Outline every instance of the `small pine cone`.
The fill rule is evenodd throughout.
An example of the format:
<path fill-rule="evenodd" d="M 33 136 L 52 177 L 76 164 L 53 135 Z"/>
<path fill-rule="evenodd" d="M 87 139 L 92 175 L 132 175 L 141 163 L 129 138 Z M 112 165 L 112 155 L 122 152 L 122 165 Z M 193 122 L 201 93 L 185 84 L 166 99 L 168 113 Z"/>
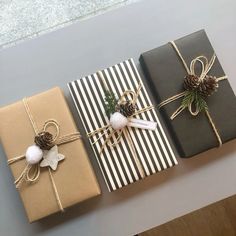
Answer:
<path fill-rule="evenodd" d="M 134 114 L 137 107 L 136 104 L 131 103 L 133 102 L 127 101 L 126 103 L 118 105 L 117 110 L 119 112 L 123 115 L 127 117 L 132 116 Z"/>
<path fill-rule="evenodd" d="M 53 142 L 53 135 L 51 133 L 43 131 L 43 132 L 38 133 L 38 135 L 36 135 L 34 140 L 35 144 L 41 148 L 43 150 L 50 150 L 53 146 L 54 145 Z"/>
<path fill-rule="evenodd" d="M 216 77 L 212 76 L 210 76 L 206 75 L 206 76 L 200 83 L 198 87 L 198 90 L 199 94 L 205 97 L 212 95 L 213 93 L 217 91 L 218 85 L 218 81 L 217 83 Z"/>
<path fill-rule="evenodd" d="M 189 75 L 191 74 L 187 75 L 184 79 L 184 85 L 183 83 L 184 89 L 189 90 L 191 91 L 196 89 L 199 85 L 199 78 L 197 76 L 193 75 Z"/>

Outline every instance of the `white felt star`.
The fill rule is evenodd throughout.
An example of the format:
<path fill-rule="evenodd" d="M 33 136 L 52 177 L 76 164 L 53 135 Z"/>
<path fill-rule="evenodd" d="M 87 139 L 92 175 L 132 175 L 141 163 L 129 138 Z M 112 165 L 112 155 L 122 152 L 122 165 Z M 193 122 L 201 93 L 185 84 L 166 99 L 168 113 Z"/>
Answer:
<path fill-rule="evenodd" d="M 44 167 L 48 166 L 52 167 L 50 168 L 55 171 L 57 168 L 59 160 L 60 161 L 66 158 L 65 157 L 65 156 L 59 153 L 58 152 L 58 148 L 56 144 L 55 146 L 54 146 L 48 151 L 44 151 L 43 159 L 40 164 L 40 167 Z"/>

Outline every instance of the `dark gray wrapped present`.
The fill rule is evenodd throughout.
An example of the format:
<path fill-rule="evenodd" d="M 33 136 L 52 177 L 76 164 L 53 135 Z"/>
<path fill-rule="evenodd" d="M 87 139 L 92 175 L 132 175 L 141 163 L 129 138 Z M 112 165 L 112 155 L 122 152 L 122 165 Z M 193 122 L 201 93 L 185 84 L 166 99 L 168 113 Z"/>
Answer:
<path fill-rule="evenodd" d="M 214 79 L 222 77 L 224 78 L 225 74 L 217 57 L 213 58 L 215 54 L 212 46 L 204 30 L 199 31 L 174 41 L 174 46 L 170 43 L 141 54 L 140 62 L 148 81 L 158 102 L 163 105 L 160 109 L 169 128 L 181 157 L 190 157 L 207 150 L 220 145 L 220 141 L 224 143 L 233 139 L 236 137 L 236 100 L 235 95 L 229 83 L 228 79 L 221 80 L 214 84 Z M 204 97 L 201 104 L 193 102 L 191 109 L 195 112 L 196 108 L 207 105 L 207 109 L 200 112 L 195 116 L 189 112 L 188 105 L 186 109 L 178 110 L 183 103 L 183 98 L 187 98 L 183 96 L 175 99 L 167 104 L 162 103 L 172 97 L 187 91 L 189 85 L 194 91 L 199 90 Z M 190 64 L 195 59 L 194 65 L 192 64 L 193 69 L 196 75 L 200 75 L 202 71 L 202 62 L 206 73 L 202 77 L 209 79 L 208 84 L 200 84 L 192 78 L 185 78 L 189 74 L 184 64 L 185 61 L 187 66 L 191 71 Z M 180 111 L 172 120 L 174 111 Z M 212 63 L 210 70 L 208 72 L 207 67 Z M 208 59 L 206 63 L 204 57 Z M 216 92 L 212 91 L 217 88 Z"/>

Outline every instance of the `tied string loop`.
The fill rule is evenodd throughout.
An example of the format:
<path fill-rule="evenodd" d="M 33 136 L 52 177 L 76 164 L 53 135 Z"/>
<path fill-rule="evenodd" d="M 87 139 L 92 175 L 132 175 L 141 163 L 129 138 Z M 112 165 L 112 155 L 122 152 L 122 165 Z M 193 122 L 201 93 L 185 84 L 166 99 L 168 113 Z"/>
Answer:
<path fill-rule="evenodd" d="M 56 120 L 52 119 L 48 119 L 44 124 L 42 131 L 46 132 L 47 131 L 49 127 L 53 127 L 55 131 L 55 133 L 52 139 L 53 146 L 54 145 L 60 145 L 75 141 L 81 138 L 80 132 L 76 132 L 61 136 L 60 135 L 60 128 L 59 124 Z M 39 179 L 41 171 L 40 169 L 40 165 L 39 163 L 35 164 L 31 164 L 27 163 L 25 167 L 18 177 L 16 179 L 14 182 L 16 186 L 16 188 L 19 188 L 24 181 L 30 183 L 34 183 Z M 63 213 L 64 209 L 61 202 L 56 184 L 54 180 L 52 171 L 51 171 L 50 167 L 48 167 L 48 171 L 50 180 L 51 181 L 55 196 L 59 208 Z M 30 110 L 30 108 L 26 98 L 24 98 L 23 101 L 24 107 L 33 128 L 34 132 L 36 135 L 40 133 L 38 130 L 36 123 Z M 26 158 L 25 154 L 12 158 L 8 160 L 8 165 L 10 165 Z"/>
<path fill-rule="evenodd" d="M 33 182 L 37 181 L 38 177 L 39 179 L 40 173 L 40 168 L 39 164 L 31 165 L 32 164 L 27 164 L 23 171 L 22 171 L 20 175 L 15 181 L 16 188 L 19 188 L 23 181 L 25 180 L 27 182 Z M 9 162 L 8 163 L 9 165 Z"/>
<path fill-rule="evenodd" d="M 199 56 L 195 58 L 190 62 L 189 68 L 178 48 L 174 41 L 169 42 L 175 50 L 182 62 L 187 74 L 193 76 L 198 79 L 197 83 L 200 84 L 206 77 L 212 68 L 214 64 L 216 59 L 216 55 L 215 54 L 211 57 L 210 61 L 204 56 Z M 219 146 L 223 145 L 222 144 L 222 141 L 219 133 L 213 120 L 211 116 L 208 107 L 205 111 L 206 116 L 215 135 L 217 139 Z M 185 91 L 168 98 L 160 103 L 158 107 L 159 108 L 160 108 L 174 101 L 184 97 L 188 94 L 188 90 L 185 90 Z M 187 106 L 188 110 L 192 116 L 197 116 L 201 111 L 198 107 L 194 106 L 194 99 L 191 99 L 188 105 Z M 173 113 L 170 117 L 171 120 L 175 119 L 186 107 L 186 105 L 182 104 Z M 214 77 L 216 83 L 223 80 L 227 79 L 227 76 L 223 76 L 221 77 L 217 77 L 219 78 Z M 197 64 L 200 64 L 200 72 L 198 75 L 196 72 L 196 68 Z"/>
<path fill-rule="evenodd" d="M 145 174 L 144 169 L 139 159 L 129 131 L 128 127 L 126 126 L 121 129 L 117 130 L 113 129 L 113 128 L 110 123 L 90 132 L 86 135 L 90 138 L 98 134 L 100 136 L 92 142 L 93 145 L 103 138 L 105 135 L 105 140 L 101 146 L 99 153 L 101 155 L 105 147 L 108 146 L 112 148 L 116 146 L 121 142 L 122 138 L 125 138 L 127 141 L 131 150 L 136 165 L 142 178 L 144 178 Z M 142 87 L 141 83 L 140 82 L 136 90 L 137 91 L 128 90 L 124 91 L 122 95 L 120 97 L 117 103 L 118 105 L 123 104 L 127 101 L 126 99 L 127 97 L 132 98 L 128 101 L 135 105 L 136 103 Z M 155 108 L 151 105 L 141 109 L 135 112 L 130 116 L 128 117 L 128 121 L 129 120 L 136 115 L 137 115 Z M 105 84 L 104 78 L 102 73 L 99 70 L 98 74 L 100 78 L 103 82 Z"/>

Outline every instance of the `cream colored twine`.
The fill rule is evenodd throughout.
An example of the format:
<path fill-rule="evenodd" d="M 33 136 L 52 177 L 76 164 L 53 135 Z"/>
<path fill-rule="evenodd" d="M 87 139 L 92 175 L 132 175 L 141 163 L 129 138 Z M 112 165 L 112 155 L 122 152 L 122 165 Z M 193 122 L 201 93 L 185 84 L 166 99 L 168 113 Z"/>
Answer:
<path fill-rule="evenodd" d="M 56 132 L 53 138 L 53 143 L 56 145 L 60 145 L 65 144 L 77 140 L 82 137 L 81 136 L 79 132 L 72 133 L 59 137 L 60 133 L 60 129 L 59 125 L 57 121 L 53 119 L 50 119 L 45 122 L 43 127 L 43 131 L 45 131 L 51 126 L 55 127 Z M 23 181 L 27 182 L 32 183 L 36 182 L 39 179 L 40 175 L 40 168 L 39 163 L 32 165 L 27 163 L 24 169 L 14 183 L 18 189 L 23 182 Z M 48 167 L 49 176 L 51 181 L 54 192 L 59 209 L 63 212 L 64 211 L 55 182 L 50 167 Z M 32 126 L 34 131 L 36 135 L 39 133 L 38 129 L 32 114 L 30 111 L 29 105 L 26 98 L 24 98 L 23 101 L 24 106 Z M 9 159 L 8 162 L 9 165 L 19 161 L 25 159 L 25 154 Z"/>
<path fill-rule="evenodd" d="M 128 130 L 126 126 L 120 130 L 114 130 L 110 124 L 108 124 L 95 130 L 88 133 L 87 135 L 89 138 L 97 134 L 102 134 L 91 144 L 94 144 L 100 140 L 103 136 L 108 134 L 108 136 L 106 136 L 105 140 L 101 147 L 99 154 L 101 155 L 101 154 L 106 146 L 107 145 L 110 147 L 114 147 L 120 143 L 122 137 L 122 133 L 127 140 L 132 151 L 134 160 L 141 176 L 143 178 L 145 177 L 145 173 L 142 165 L 138 157 L 135 147 L 131 138 Z M 118 104 L 121 104 L 126 102 L 126 97 L 129 96 L 131 97 L 130 103 L 136 104 L 139 95 L 142 87 L 141 83 L 140 82 L 136 91 L 128 90 L 127 90 L 123 93 L 119 99 Z M 151 105 L 141 109 L 135 112 L 132 116 L 128 117 L 128 119 L 129 119 L 138 114 L 154 109 L 154 106 Z M 103 81 L 103 82 L 105 86 L 105 80 L 100 70 L 98 73 L 99 78 Z"/>
<path fill-rule="evenodd" d="M 199 80 L 199 82 L 202 81 L 209 72 L 215 63 L 216 55 L 214 54 L 210 60 L 210 61 L 204 56 L 199 56 L 193 59 L 190 64 L 189 68 L 186 63 L 177 46 L 174 41 L 170 41 L 171 44 L 180 58 L 188 74 L 191 75 L 197 76 Z M 206 110 L 205 113 L 211 126 L 220 146 L 222 145 L 222 141 L 218 131 L 208 110 Z M 187 91 L 184 91 L 169 98 L 161 102 L 158 107 L 160 108 L 180 98 L 185 96 L 186 92 Z M 180 114 L 186 107 L 182 105 L 171 115 L 170 119 L 172 120 Z M 193 112 L 192 105 L 193 102 L 189 104 L 188 109 L 191 115 L 196 116 L 201 112 L 197 109 Z M 195 69 L 196 63 L 200 63 L 201 67 L 201 71 L 200 75 L 196 75 Z M 218 82 L 227 79 L 227 76 L 223 76 L 215 79 Z"/>

